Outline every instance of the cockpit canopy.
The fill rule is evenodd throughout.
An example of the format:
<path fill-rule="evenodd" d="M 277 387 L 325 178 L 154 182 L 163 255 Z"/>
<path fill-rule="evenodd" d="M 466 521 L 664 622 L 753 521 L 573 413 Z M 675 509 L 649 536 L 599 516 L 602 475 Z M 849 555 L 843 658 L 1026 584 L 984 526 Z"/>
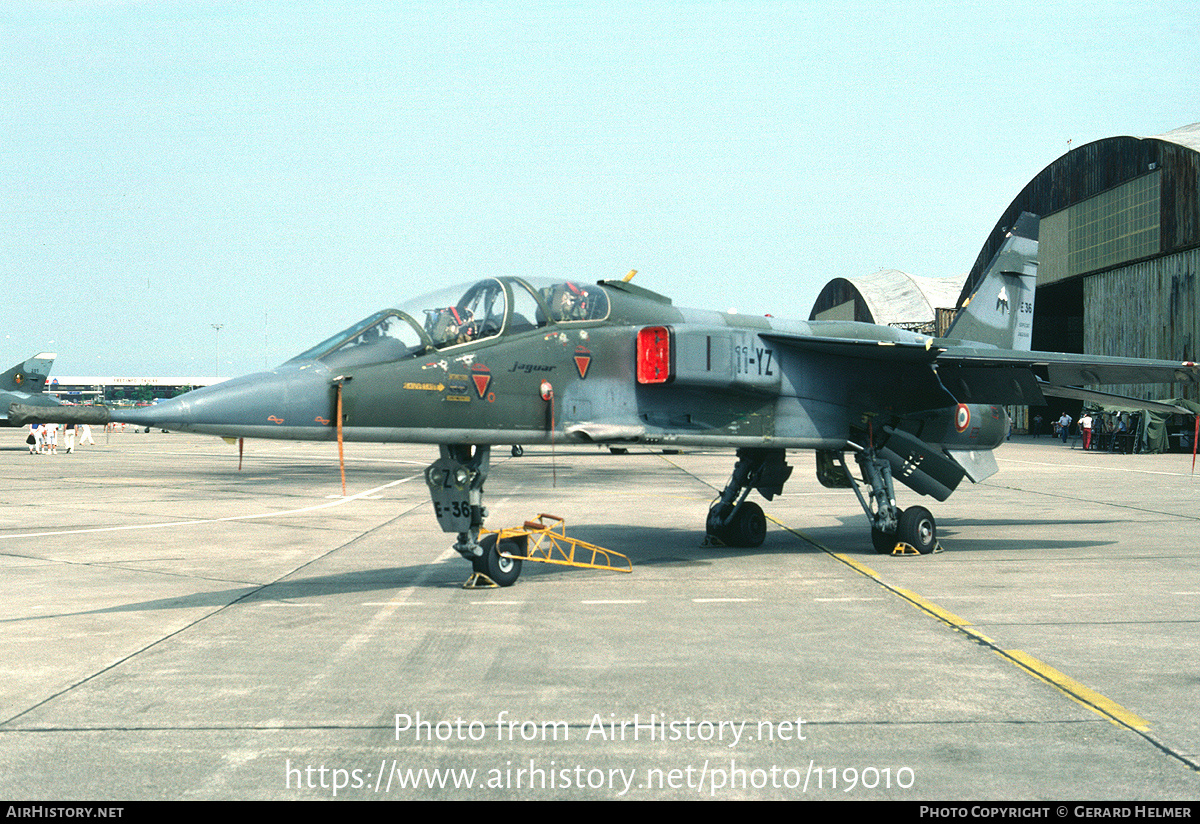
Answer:
<path fill-rule="evenodd" d="M 608 296 L 600 286 L 567 281 L 540 281 L 506 277 L 483 279 L 472 284 L 442 290 L 376 313 L 291 359 L 295 361 L 317 359 L 332 368 L 393 360 L 457 346 L 501 335 L 517 334 L 555 324 L 595 321 L 607 318 L 610 311 Z"/>

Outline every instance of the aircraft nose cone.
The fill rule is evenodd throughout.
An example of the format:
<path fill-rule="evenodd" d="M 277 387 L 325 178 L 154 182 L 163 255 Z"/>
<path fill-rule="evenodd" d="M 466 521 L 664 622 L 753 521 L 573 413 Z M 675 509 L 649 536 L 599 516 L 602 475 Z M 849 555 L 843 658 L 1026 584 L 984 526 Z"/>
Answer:
<path fill-rule="evenodd" d="M 149 407 L 113 413 L 114 420 L 175 430 L 235 437 L 296 437 L 297 428 L 310 429 L 309 437 L 322 428 L 328 429 L 336 390 L 329 383 L 328 370 L 314 362 L 289 364 L 271 371 L 251 374 L 199 389 Z"/>

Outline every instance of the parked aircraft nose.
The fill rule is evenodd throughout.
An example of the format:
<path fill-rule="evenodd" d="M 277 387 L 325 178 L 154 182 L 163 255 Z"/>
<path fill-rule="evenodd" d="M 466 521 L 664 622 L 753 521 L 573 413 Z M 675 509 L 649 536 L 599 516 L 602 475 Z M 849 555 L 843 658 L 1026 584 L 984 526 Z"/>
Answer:
<path fill-rule="evenodd" d="M 328 370 L 316 361 L 289 363 L 268 372 L 255 373 L 196 390 L 149 407 L 112 411 L 112 421 L 183 431 L 232 437 L 250 437 L 319 439 L 324 436 L 323 429 L 333 438 L 331 423 L 337 390 L 331 385 Z"/>

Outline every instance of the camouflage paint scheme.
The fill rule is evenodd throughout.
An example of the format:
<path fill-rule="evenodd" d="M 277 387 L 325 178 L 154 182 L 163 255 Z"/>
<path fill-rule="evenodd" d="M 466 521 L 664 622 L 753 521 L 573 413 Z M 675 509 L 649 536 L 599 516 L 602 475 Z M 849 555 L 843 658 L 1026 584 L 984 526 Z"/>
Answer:
<path fill-rule="evenodd" d="M 944 501 L 965 477 L 977 482 L 997 471 L 991 451 L 1003 442 L 1009 426 L 1004 404 L 1044 405 L 1046 396 L 1111 399 L 1082 386 L 1113 383 L 1196 382 L 1196 364 L 1029 351 L 1037 267 L 1036 216 L 1022 215 L 944 339 L 855 321 L 810 322 L 678 308 L 667 298 L 622 279 L 591 284 L 510 277 L 488 278 L 377 313 L 268 372 L 238 378 L 144 408 L 63 412 L 83 423 L 122 422 L 231 437 L 335 440 L 339 386 L 344 440 L 438 444 L 442 456 L 426 472 L 441 528 L 459 534 L 458 551 L 502 584 L 516 581 L 510 563 L 520 547 L 498 547 L 480 534 L 486 512 L 482 499 L 491 445 L 563 442 L 735 448 L 738 458 L 732 478 L 706 520 L 707 535 L 728 545 L 757 546 L 765 534 L 765 516 L 748 495 L 754 489 L 770 501 L 791 475 L 785 450 L 816 450 L 818 479 L 826 486 L 853 488 L 868 518 L 877 552 L 937 550 L 935 520 L 925 507 L 898 508 L 892 481 Z M 848 451 L 859 465 L 860 482 L 846 461 Z M 12 407 L 14 420 L 33 411 Z"/>

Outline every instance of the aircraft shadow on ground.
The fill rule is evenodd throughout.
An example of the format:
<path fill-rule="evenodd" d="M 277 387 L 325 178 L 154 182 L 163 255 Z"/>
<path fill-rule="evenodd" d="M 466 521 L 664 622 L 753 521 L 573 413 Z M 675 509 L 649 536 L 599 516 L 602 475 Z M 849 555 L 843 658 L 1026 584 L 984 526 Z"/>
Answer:
<path fill-rule="evenodd" d="M 402 587 L 409 587 L 430 568 L 426 564 L 404 567 L 392 567 L 322 576 L 300 577 L 265 585 L 248 585 L 230 588 L 197 592 L 192 594 L 148 600 L 90 610 L 1 619 L 0 624 L 68 617 L 162 610 L 209 608 L 220 608 L 236 604 L 249 605 L 265 602 L 282 602 L 345 594 L 383 594 Z M 453 575 L 438 572 L 426 586 L 446 586 L 453 578 L 460 584 L 466 577 L 469 568 L 463 563 L 461 569 L 455 569 Z"/>
<path fill-rule="evenodd" d="M 97 609 L 0 619 L 0 624 L 68 617 L 183 609 L 217 609 L 234 605 L 248 606 L 265 602 L 284 602 L 350 594 L 376 595 L 384 599 L 401 588 L 441 589 L 461 586 L 471 572 L 469 566 L 457 557 L 435 565 L 421 564 L 377 568 L 320 576 L 296 577 L 265 585 L 254 584 L 136 602 Z M 606 524 L 581 526 L 568 532 L 572 537 L 626 554 L 631 559 L 635 575 L 639 567 L 662 568 L 695 568 L 717 564 L 736 564 L 739 558 L 821 552 L 823 548 L 855 555 L 874 556 L 862 517 L 848 516 L 841 525 L 802 531 L 821 548 L 786 530 L 771 527 L 762 546 L 756 548 L 702 547 L 702 530 Z M 969 552 L 1098 548 L 1116 543 L 1105 540 L 1029 538 L 1025 539 L 959 537 L 963 529 L 993 526 L 1085 525 L 1098 528 L 1103 522 L 1045 518 L 1034 521 L 1023 519 L 949 519 L 938 525 L 946 552 Z M 616 573 L 525 562 L 521 580 L 563 575 L 612 575 Z"/>
<path fill-rule="evenodd" d="M 1103 528 L 1106 524 L 1125 523 L 1118 520 L 1099 521 L 1068 518 L 1039 517 L 1035 518 L 1001 518 L 987 519 L 965 518 L 947 518 L 938 522 L 938 539 L 946 552 L 966 552 L 1074 549 L 1098 548 L 1115 545 L 1116 541 L 1099 538 L 1105 533 Z M 859 516 L 848 516 L 840 519 L 843 525 L 803 530 L 804 534 L 832 551 L 865 555 L 876 555 L 870 541 L 865 519 Z M 1015 538 L 994 535 L 988 538 L 988 527 L 1008 530 L 1017 527 L 1025 535 L 1051 526 L 1083 526 L 1091 529 L 1082 533 L 1082 537 L 1063 539 L 1040 537 L 1027 537 Z"/>
<path fill-rule="evenodd" d="M 470 566 L 459 558 L 453 558 L 441 563 L 377 568 L 320 576 L 294 577 L 266 585 L 252 584 L 198 592 L 192 594 L 153 599 L 94 609 L 1 619 L 0 625 L 26 621 L 162 610 L 199 609 L 218 609 L 232 605 L 247 606 L 265 602 L 284 602 L 350 594 L 359 594 L 387 598 L 397 590 L 406 588 L 435 589 L 460 587 L 470 574 Z M 573 537 L 626 554 L 632 561 L 635 575 L 639 567 L 696 567 L 719 563 L 736 563 L 737 558 L 752 555 L 777 555 L 820 551 L 800 543 L 785 531 L 769 531 L 763 546 L 752 549 L 701 546 L 703 531 L 619 525 L 589 525 L 568 532 Z M 620 573 L 576 569 L 554 565 L 525 562 L 521 581 L 536 577 L 566 575 L 615 575 Z"/>

